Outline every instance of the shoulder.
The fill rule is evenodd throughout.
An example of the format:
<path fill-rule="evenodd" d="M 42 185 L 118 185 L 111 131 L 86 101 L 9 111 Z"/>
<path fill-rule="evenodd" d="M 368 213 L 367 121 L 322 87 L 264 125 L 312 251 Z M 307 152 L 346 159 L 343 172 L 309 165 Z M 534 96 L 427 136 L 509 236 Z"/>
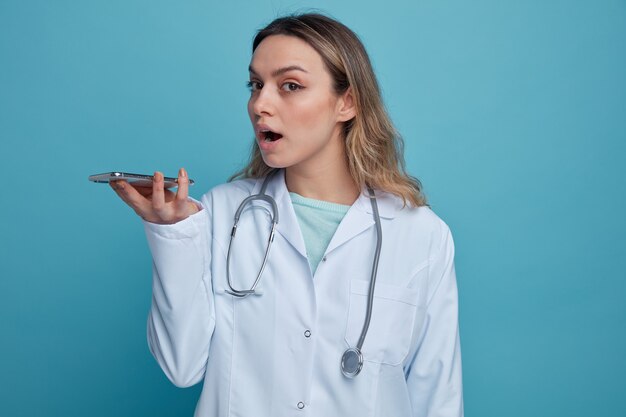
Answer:
<path fill-rule="evenodd" d="M 250 194 L 259 179 L 253 178 L 249 178 L 245 179 L 241 179 L 217 185 L 206 194 L 217 196 L 225 196 L 245 194 Z"/>
<path fill-rule="evenodd" d="M 204 194 L 203 198 L 208 198 L 225 197 L 229 198 L 246 194 L 250 194 L 258 180 L 256 179 L 241 179 L 225 183 L 219 184 L 214 187 Z"/>
<path fill-rule="evenodd" d="M 250 195 L 258 180 L 256 179 L 241 179 L 217 185 L 204 194 L 201 198 L 202 204 L 206 207 L 214 209 L 218 206 L 230 206 L 235 202 L 238 204 L 245 198 Z"/>
<path fill-rule="evenodd" d="M 404 205 L 402 198 L 387 192 L 377 191 L 379 204 L 387 207 L 387 211 L 392 214 L 393 220 L 405 227 L 417 227 L 424 231 L 440 233 L 449 233 L 449 226 L 436 214 L 430 206 L 416 206 Z"/>
<path fill-rule="evenodd" d="M 393 219 L 388 222 L 387 229 L 394 235 L 398 236 L 403 241 L 410 245 L 427 250 L 429 259 L 436 256 L 443 248 L 452 244 L 451 232 L 447 223 L 433 211 L 432 207 L 426 206 L 421 206 L 417 207 L 409 206 L 403 206 L 402 199 L 396 196 L 385 193 L 383 198 L 393 199 L 395 208 L 396 208 Z"/>
<path fill-rule="evenodd" d="M 431 207 L 427 206 L 420 206 L 418 207 L 404 207 L 397 212 L 397 217 L 403 222 L 411 223 L 425 231 L 442 234 L 445 234 L 449 232 L 449 227 L 445 221 L 435 213 Z"/>

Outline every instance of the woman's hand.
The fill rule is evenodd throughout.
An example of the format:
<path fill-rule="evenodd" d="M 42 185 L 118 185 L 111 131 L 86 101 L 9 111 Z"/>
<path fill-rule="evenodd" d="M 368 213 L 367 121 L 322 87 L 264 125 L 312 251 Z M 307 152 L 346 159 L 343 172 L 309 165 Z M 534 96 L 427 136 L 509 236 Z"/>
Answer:
<path fill-rule="evenodd" d="M 178 188 L 176 193 L 164 188 L 163 174 L 159 172 L 155 172 L 152 187 L 134 187 L 124 180 L 112 181 L 110 185 L 122 200 L 129 206 L 143 219 L 151 223 L 164 224 L 173 224 L 185 219 L 191 215 L 199 211 L 199 209 L 195 203 L 188 200 L 188 192 L 189 182 L 187 174 L 185 170 L 181 168 L 178 174 Z"/>

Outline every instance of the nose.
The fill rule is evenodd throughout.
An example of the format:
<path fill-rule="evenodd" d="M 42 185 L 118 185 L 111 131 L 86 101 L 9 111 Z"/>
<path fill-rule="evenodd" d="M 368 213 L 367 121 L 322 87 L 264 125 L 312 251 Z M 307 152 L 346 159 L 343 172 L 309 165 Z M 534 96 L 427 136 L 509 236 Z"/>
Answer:
<path fill-rule="evenodd" d="M 274 108 L 272 96 L 269 88 L 263 87 L 255 92 L 251 97 L 250 102 L 251 109 L 256 116 L 269 116 L 273 115 L 275 110 Z"/>

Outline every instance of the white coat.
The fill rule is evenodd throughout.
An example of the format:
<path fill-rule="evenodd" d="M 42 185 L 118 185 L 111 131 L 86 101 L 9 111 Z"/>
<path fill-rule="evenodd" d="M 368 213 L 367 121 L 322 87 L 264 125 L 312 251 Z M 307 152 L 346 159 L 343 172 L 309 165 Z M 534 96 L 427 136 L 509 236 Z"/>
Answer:
<path fill-rule="evenodd" d="M 268 263 L 259 285 L 259 294 L 240 299 L 227 294 L 226 255 L 235 211 L 243 199 L 260 190 L 262 180 L 242 180 L 218 186 L 201 198 L 203 210 L 174 225 L 144 224 L 154 263 L 152 304 L 148 320 L 148 347 L 171 382 L 183 388 L 204 381 L 195 416 L 211 417 L 356 416 L 412 417 L 457 417 L 463 415 L 461 367 L 453 241 L 448 227 L 428 207 L 402 208 L 401 199 L 377 190 L 383 237 L 371 322 L 362 350 L 365 361 L 361 373 L 352 380 L 343 376 L 339 364 L 345 348 L 356 346 L 364 321 L 376 236 L 371 206 L 366 190 L 350 208 L 333 237 L 314 275 L 310 269 L 302 236 L 281 171 L 270 180 L 266 193 L 276 199 L 280 218 Z M 233 246 L 231 273 L 235 289 L 248 289 L 256 276 L 262 260 L 270 223 L 266 202 L 256 202 L 244 211 Z"/>

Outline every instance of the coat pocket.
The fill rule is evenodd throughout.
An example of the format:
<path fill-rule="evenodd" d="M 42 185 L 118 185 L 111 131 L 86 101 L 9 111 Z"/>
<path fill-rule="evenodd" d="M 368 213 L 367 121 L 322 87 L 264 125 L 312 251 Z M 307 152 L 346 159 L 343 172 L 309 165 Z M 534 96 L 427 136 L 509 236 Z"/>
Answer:
<path fill-rule="evenodd" d="M 375 288 L 371 319 L 362 350 L 365 361 L 395 365 L 402 363 L 409 351 L 412 338 L 416 314 L 418 298 L 418 293 L 416 289 L 395 286 L 376 282 Z M 356 347 L 365 321 L 370 281 L 352 280 L 350 284 L 350 298 L 345 340 L 350 347 Z"/>

